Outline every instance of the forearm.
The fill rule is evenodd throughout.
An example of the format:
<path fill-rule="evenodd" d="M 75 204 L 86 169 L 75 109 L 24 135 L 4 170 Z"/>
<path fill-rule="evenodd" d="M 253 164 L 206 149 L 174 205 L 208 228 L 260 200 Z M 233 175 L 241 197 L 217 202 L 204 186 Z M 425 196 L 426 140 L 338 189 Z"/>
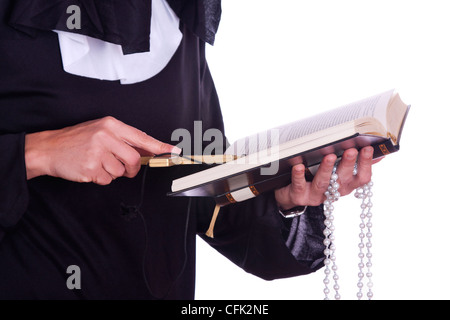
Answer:
<path fill-rule="evenodd" d="M 48 134 L 48 132 L 37 132 L 39 133 L 27 134 L 25 137 L 24 158 L 25 157 L 26 174 L 27 180 L 29 180 L 39 176 L 47 175 L 49 173 L 48 166 L 50 159 L 48 159 L 48 154 L 45 150 L 45 147 L 43 142 Z"/>
<path fill-rule="evenodd" d="M 179 153 L 181 151 L 175 147 L 154 139 L 143 132 L 111 117 L 106 117 L 99 119 L 85 122 L 77 125 L 56 130 L 38 132 L 26 135 L 25 144 L 25 161 L 28 180 L 43 175 L 48 175 L 71 181 L 87 183 L 91 182 L 106 186 L 118 177 L 125 177 L 132 178 L 136 176 L 141 166 L 140 161 L 141 155 L 156 154 L 171 152 Z"/>

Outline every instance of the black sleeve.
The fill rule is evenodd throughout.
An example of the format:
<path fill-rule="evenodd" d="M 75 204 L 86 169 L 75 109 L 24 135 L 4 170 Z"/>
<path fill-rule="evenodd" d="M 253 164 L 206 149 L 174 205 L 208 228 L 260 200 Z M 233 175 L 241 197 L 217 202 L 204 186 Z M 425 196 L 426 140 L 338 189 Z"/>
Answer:
<path fill-rule="evenodd" d="M 309 207 L 304 214 L 294 219 L 285 219 L 279 213 L 273 193 L 266 193 L 248 201 L 232 204 L 221 208 L 214 229 L 214 238 L 207 237 L 205 233 L 208 228 L 215 204 L 213 199 L 195 199 L 194 204 L 198 219 L 199 234 L 207 242 L 218 251 L 244 270 L 259 277 L 268 280 L 304 275 L 315 271 L 323 266 L 324 257 L 323 252 L 325 248 L 323 244 L 323 214 L 322 207 Z"/>
<path fill-rule="evenodd" d="M 27 207 L 29 198 L 27 184 L 24 152 L 25 138 L 25 132 L 18 134 L 12 134 L 0 135 L 0 175 L 1 179 L 0 188 L 0 242 L 3 237 L 6 229 L 12 227 L 17 224 Z"/>

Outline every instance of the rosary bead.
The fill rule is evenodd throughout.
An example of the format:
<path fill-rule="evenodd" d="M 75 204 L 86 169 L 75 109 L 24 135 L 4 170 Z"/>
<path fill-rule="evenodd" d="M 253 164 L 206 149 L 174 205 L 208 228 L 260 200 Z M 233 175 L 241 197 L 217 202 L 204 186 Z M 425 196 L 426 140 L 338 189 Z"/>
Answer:
<path fill-rule="evenodd" d="M 336 248 L 334 244 L 335 237 L 334 234 L 335 228 L 333 223 L 334 219 L 333 213 L 334 209 L 333 203 L 339 200 L 341 196 L 339 192 L 340 185 L 337 181 L 339 177 L 337 173 L 337 163 L 336 163 L 329 181 L 329 185 L 327 189 L 324 193 L 326 199 L 323 204 L 324 206 L 324 214 L 325 218 L 324 222 L 325 228 L 323 231 L 325 238 L 323 241 L 325 248 L 323 252 L 325 256 L 324 262 L 325 268 L 325 278 L 323 281 L 325 285 L 324 294 L 325 292 L 325 300 L 329 299 L 328 295 L 331 291 L 328 287 L 330 281 L 328 277 L 331 274 L 330 267 L 333 272 L 333 279 L 335 283 L 333 287 L 335 291 L 335 299 L 339 300 L 341 297 L 338 291 L 340 288 L 338 283 L 339 277 L 337 273 L 338 268 L 335 262 L 336 260 L 335 252 Z M 359 270 L 358 276 L 359 280 L 357 285 L 359 289 L 357 296 L 360 300 L 363 296 L 362 289 L 364 286 L 362 280 L 366 275 L 368 279 L 368 290 L 367 297 L 371 298 L 373 295 L 370 288 L 372 287 L 370 267 L 372 266 L 370 259 L 373 255 L 370 253 L 372 233 L 370 231 L 372 224 L 370 220 L 372 216 L 370 209 L 372 208 L 371 198 L 373 194 L 371 190 L 373 183 L 371 182 L 356 189 L 354 195 L 356 198 L 361 199 L 361 203 L 360 207 L 362 211 L 360 215 L 361 221 L 359 225 L 361 231 L 359 234 L 360 242 L 358 246 L 360 250 L 358 256 L 361 260 L 358 265 Z M 352 174 L 357 176 L 357 167 L 356 163 Z M 366 273 L 363 272 L 364 266 L 368 268 Z M 366 253 L 362 252 L 364 248 L 367 248 Z M 367 243 L 362 241 L 367 237 Z M 369 260 L 364 262 L 365 257 Z"/>

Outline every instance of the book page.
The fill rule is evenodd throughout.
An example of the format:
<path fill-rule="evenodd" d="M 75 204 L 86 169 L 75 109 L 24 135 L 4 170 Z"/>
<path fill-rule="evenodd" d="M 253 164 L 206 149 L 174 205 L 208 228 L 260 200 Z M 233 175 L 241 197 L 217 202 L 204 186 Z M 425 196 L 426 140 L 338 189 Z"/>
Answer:
<path fill-rule="evenodd" d="M 264 150 L 307 135 L 351 121 L 361 118 L 368 117 L 376 117 L 386 128 L 386 108 L 394 90 L 390 91 L 339 107 L 335 109 L 307 118 L 246 137 L 235 142 L 227 149 L 226 154 L 232 154 L 239 156 L 252 154 L 259 151 Z"/>

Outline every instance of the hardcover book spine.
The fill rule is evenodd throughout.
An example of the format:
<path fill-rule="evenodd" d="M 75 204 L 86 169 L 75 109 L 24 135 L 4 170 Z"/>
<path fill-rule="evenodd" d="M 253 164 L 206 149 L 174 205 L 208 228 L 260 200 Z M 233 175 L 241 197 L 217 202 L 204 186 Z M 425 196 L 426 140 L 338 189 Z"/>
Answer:
<path fill-rule="evenodd" d="M 373 145 L 374 150 L 374 154 L 373 158 L 375 159 L 386 156 L 387 155 L 399 151 L 399 145 L 395 145 L 392 141 L 391 139 L 390 139 L 383 142 Z"/>
<path fill-rule="evenodd" d="M 291 180 L 291 176 L 290 172 L 289 172 L 270 179 L 248 186 L 238 190 L 231 191 L 225 194 L 220 195 L 215 197 L 216 204 L 221 206 L 225 206 L 232 203 L 241 202 L 255 197 L 259 195 L 268 191 L 277 189 L 285 186 L 289 184 Z"/>

